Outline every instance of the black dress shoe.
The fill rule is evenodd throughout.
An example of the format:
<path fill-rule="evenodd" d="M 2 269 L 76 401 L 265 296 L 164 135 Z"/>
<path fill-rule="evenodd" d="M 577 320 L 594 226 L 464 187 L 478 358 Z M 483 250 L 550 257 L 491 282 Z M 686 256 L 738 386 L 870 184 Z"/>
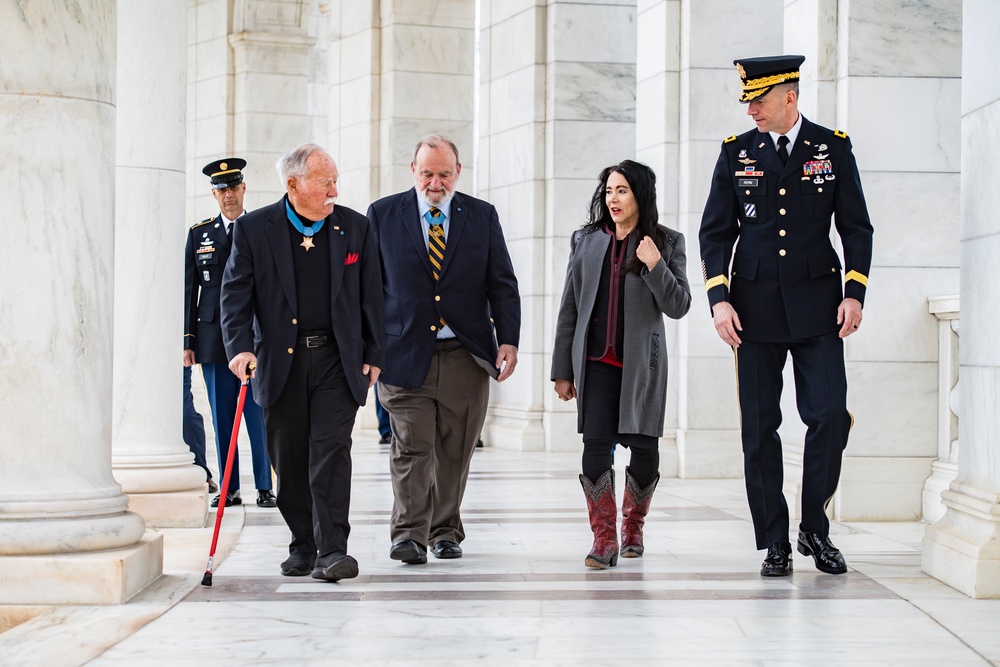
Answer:
<path fill-rule="evenodd" d="M 312 573 L 316 559 L 315 551 L 311 554 L 299 553 L 292 553 L 281 565 L 281 574 L 285 576 L 306 576 Z"/>
<path fill-rule="evenodd" d="M 267 508 L 273 508 L 277 507 L 276 497 L 271 490 L 258 490 L 256 503 L 258 507 Z"/>
<path fill-rule="evenodd" d="M 768 552 L 766 557 L 762 564 L 760 572 L 761 576 L 769 577 L 788 576 L 792 574 L 793 568 L 791 547 L 789 541 L 783 540 L 768 547 Z"/>
<path fill-rule="evenodd" d="M 214 493 L 219 494 L 219 488 L 217 484 L 211 479 L 207 479 L 208 491 L 210 493 Z M 217 500 L 215 505 L 212 506 L 217 506 Z"/>
<path fill-rule="evenodd" d="M 439 559 L 450 559 L 461 558 L 463 554 L 462 548 L 455 542 L 448 540 L 440 540 L 433 545 L 432 550 L 433 555 Z"/>
<path fill-rule="evenodd" d="M 344 554 L 331 557 L 325 557 L 318 559 L 312 572 L 312 578 L 320 579 L 333 582 L 343 579 L 354 578 L 358 576 L 359 570 L 357 561 L 349 555 Z"/>
<path fill-rule="evenodd" d="M 235 505 L 242 505 L 241 493 L 239 489 L 235 491 L 227 493 L 225 507 L 229 507 Z M 215 496 L 211 502 L 211 507 L 218 507 L 221 494 Z"/>
<path fill-rule="evenodd" d="M 382 445 L 386 445 L 390 444 L 391 436 L 387 435 L 381 435 L 379 439 L 378 444 Z"/>
<path fill-rule="evenodd" d="M 817 534 L 800 531 L 798 535 L 797 550 L 804 555 L 813 557 L 817 569 L 827 574 L 842 574 L 847 572 L 847 567 L 843 555 L 832 543 L 828 537 L 822 537 Z"/>
<path fill-rule="evenodd" d="M 406 539 L 395 541 L 390 550 L 390 558 L 394 560 L 399 560 L 407 564 L 422 564 L 427 563 L 426 548 L 414 540 Z"/>
<path fill-rule="evenodd" d="M 482 439 L 481 437 L 477 439 L 476 448 L 483 448 L 484 444 Z"/>

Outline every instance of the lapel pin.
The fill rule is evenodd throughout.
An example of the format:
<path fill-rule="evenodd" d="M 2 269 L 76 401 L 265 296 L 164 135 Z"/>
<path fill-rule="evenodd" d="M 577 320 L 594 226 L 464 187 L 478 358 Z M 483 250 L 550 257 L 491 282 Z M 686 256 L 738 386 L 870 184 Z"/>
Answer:
<path fill-rule="evenodd" d="M 758 147 L 759 148 L 763 148 L 765 145 L 765 143 L 763 142 L 761 142 Z"/>
<path fill-rule="evenodd" d="M 811 145 L 811 142 L 808 140 L 804 139 L 803 142 L 806 145 Z"/>

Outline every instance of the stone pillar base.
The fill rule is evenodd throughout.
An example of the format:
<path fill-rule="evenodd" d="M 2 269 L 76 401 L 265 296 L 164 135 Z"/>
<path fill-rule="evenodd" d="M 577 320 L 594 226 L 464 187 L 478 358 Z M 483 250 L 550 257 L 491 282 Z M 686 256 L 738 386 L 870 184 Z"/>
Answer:
<path fill-rule="evenodd" d="M 926 528 L 922 551 L 922 571 L 973 598 L 982 599 L 1000 599 L 1000 496 L 986 497 L 981 493 L 973 494 L 954 487 L 942 493 L 942 499 L 947 509 L 943 519 Z"/>
<path fill-rule="evenodd" d="M 0 556 L 0 592 L 3 604 L 40 605 L 123 604 L 162 575 L 163 557 L 163 535 L 147 533 L 140 541 L 129 547 L 105 551 L 33 556 Z"/>
<path fill-rule="evenodd" d="M 922 510 L 923 520 L 928 522 L 933 523 L 943 518 L 946 512 L 946 508 L 942 501 L 942 493 L 949 488 L 951 483 L 956 479 L 958 471 L 957 464 L 941 460 L 933 461 L 931 466 L 932 470 L 931 476 L 925 482 L 922 494 Z"/>
<path fill-rule="evenodd" d="M 935 459 L 924 457 L 859 457 L 845 456 L 838 488 L 830 507 L 830 515 L 838 521 L 917 521 L 923 516 L 921 498 L 923 486 L 931 472 L 931 464 Z M 801 466 L 797 473 L 801 480 Z"/>
<path fill-rule="evenodd" d="M 522 451 L 545 451 L 545 434 L 542 427 L 542 413 L 514 408 L 497 407 L 489 410 L 483 434 L 484 443 L 492 447 L 505 450 Z"/>
<path fill-rule="evenodd" d="M 200 490 L 160 493 L 134 493 L 129 495 L 129 511 L 142 515 L 148 528 L 201 528 L 206 527 L 209 509 L 209 496 L 206 483 Z"/>
<path fill-rule="evenodd" d="M 676 436 L 677 458 L 677 477 L 684 479 L 708 479 L 739 478 L 743 477 L 743 458 L 739 430 L 711 430 L 679 429 Z"/>

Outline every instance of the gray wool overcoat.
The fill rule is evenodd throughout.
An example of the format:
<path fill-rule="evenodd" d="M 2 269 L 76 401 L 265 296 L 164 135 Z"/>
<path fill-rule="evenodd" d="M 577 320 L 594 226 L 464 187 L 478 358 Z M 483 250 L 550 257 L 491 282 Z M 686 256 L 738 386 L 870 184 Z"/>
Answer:
<path fill-rule="evenodd" d="M 630 272 L 625 275 L 624 308 L 623 375 L 618 429 L 620 433 L 634 433 L 657 437 L 663 436 L 667 387 L 667 357 L 663 314 L 678 320 L 688 312 L 691 302 L 691 294 L 686 272 L 686 253 L 684 237 L 680 232 L 661 226 L 669 241 L 661 252 L 661 259 L 652 271 L 643 266 L 641 274 Z M 577 394 L 578 432 L 583 433 L 583 396 L 586 389 L 585 362 L 588 328 L 595 304 L 602 268 L 611 240 L 609 233 L 594 232 L 580 236 L 571 251 L 557 323 L 550 380 L 564 379 L 574 381 Z M 638 234 L 632 234 L 626 257 L 633 257 L 639 241 Z"/>

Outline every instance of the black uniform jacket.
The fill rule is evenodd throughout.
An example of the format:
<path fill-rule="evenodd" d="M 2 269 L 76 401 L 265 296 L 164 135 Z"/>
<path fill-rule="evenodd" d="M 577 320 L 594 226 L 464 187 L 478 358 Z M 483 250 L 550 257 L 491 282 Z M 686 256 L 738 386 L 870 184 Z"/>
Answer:
<path fill-rule="evenodd" d="M 220 316 L 220 298 L 223 273 L 230 254 L 231 244 L 226 232 L 221 214 L 192 226 L 189 231 L 185 251 L 184 349 L 194 350 L 197 363 L 228 363 L 223 341 Z"/>
<path fill-rule="evenodd" d="M 803 117 L 801 128 L 786 165 L 782 165 L 769 134 L 754 130 L 725 140 L 714 174 L 699 234 L 703 274 L 711 307 L 724 299 L 731 302 L 743 326 L 741 337 L 758 342 L 787 342 L 837 331 L 837 309 L 843 298 L 850 297 L 864 303 L 872 254 L 872 229 L 856 163 L 847 134 L 816 125 Z M 844 269 L 831 241 L 831 215 L 843 245 Z"/>
<path fill-rule="evenodd" d="M 259 363 L 254 382 L 254 397 L 262 408 L 270 407 L 279 397 L 287 379 L 294 353 L 305 352 L 306 347 L 298 347 L 297 300 L 291 241 L 290 237 L 284 199 L 243 216 L 235 223 L 232 253 L 226 267 L 222 290 L 222 326 L 226 350 L 230 359 L 242 352 L 254 351 Z M 325 223 L 330 238 L 332 327 L 352 396 L 359 405 L 364 405 L 369 389 L 368 377 L 360 373 L 363 362 L 381 368 L 384 355 L 384 318 L 381 277 L 378 253 L 367 217 L 338 204 Z"/>
<path fill-rule="evenodd" d="M 419 216 L 416 192 L 412 189 L 378 200 L 371 205 L 367 214 L 373 225 L 383 266 L 385 294 L 386 366 L 380 379 L 389 384 L 409 389 L 419 388 L 425 381 L 435 350 L 437 331 L 442 317 L 474 360 L 495 378 L 499 375 L 495 365 L 499 344 L 519 345 L 521 314 L 517 282 L 496 210 L 488 202 L 460 193 L 454 195 L 445 252 L 439 281 L 435 280 Z"/>

